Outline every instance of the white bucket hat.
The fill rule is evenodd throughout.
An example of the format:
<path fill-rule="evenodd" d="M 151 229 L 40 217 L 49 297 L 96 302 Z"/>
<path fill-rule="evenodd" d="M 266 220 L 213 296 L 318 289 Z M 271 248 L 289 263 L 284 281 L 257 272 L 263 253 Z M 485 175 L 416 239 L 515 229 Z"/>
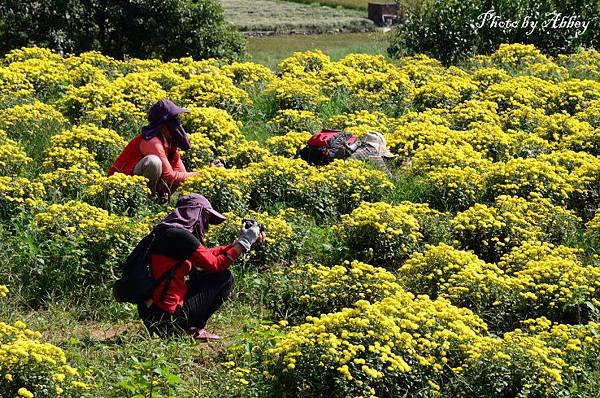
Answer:
<path fill-rule="evenodd" d="M 393 154 L 388 150 L 386 142 L 384 137 L 381 133 L 377 132 L 369 132 L 364 135 L 363 142 L 375 148 L 380 156 L 388 158 L 393 158 L 397 156 Z"/>

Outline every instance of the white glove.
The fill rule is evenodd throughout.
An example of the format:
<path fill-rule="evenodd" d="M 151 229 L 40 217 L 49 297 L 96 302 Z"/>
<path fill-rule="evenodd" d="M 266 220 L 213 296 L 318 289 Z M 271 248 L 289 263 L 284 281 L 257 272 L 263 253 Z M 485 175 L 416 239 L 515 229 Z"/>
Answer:
<path fill-rule="evenodd" d="M 260 234 L 260 229 L 259 225 L 255 223 L 248 228 L 242 226 L 238 240 L 238 243 L 243 246 L 246 252 L 250 250 L 251 246 L 255 243 L 258 238 Z"/>

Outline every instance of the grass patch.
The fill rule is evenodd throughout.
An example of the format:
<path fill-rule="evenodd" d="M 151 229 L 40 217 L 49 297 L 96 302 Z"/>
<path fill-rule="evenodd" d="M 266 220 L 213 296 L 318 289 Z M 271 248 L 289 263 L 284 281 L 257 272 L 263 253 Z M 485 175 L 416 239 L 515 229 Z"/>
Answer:
<path fill-rule="evenodd" d="M 279 34 L 300 33 L 319 33 L 349 31 L 365 31 L 374 29 L 373 22 L 366 18 L 366 14 L 362 11 L 341 8 L 337 9 L 315 5 L 300 4 L 291 2 L 280 1 L 258 0 L 250 2 L 239 0 L 220 0 L 224 9 L 226 20 L 237 26 L 240 31 L 248 33 L 271 32 Z"/>
<path fill-rule="evenodd" d="M 250 59 L 254 62 L 273 68 L 283 59 L 290 56 L 293 52 L 319 49 L 328 55 L 334 60 L 338 60 L 351 53 L 380 54 L 386 54 L 387 42 L 387 36 L 382 32 L 370 32 L 366 33 L 348 33 L 317 35 L 293 35 L 273 36 L 251 37 L 247 38 L 247 49 Z"/>
<path fill-rule="evenodd" d="M 368 6 L 369 0 L 317 0 L 319 1 L 311 0 L 285 0 L 288 1 L 307 4 L 312 4 L 317 3 L 323 6 L 337 7 L 341 7 L 360 10 L 367 10 Z"/>

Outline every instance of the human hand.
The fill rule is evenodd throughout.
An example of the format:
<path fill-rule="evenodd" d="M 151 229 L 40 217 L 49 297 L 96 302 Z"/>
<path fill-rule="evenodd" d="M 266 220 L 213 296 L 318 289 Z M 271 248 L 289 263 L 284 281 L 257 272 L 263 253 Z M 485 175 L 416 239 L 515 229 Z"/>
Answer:
<path fill-rule="evenodd" d="M 239 237 L 237 242 L 243 247 L 244 247 L 245 251 L 249 251 L 251 247 L 257 240 L 261 234 L 260 230 L 260 226 L 256 223 L 249 223 L 245 222 L 242 226 Z"/>
<path fill-rule="evenodd" d="M 222 160 L 218 158 L 214 158 L 216 159 L 211 160 L 209 164 L 212 167 L 221 168 L 225 168 L 225 166 Z"/>

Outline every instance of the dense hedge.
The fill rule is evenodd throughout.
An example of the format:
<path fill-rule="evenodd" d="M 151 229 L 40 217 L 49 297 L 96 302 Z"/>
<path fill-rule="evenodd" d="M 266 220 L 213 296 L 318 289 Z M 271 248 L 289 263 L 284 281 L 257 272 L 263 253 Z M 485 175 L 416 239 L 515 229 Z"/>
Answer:
<path fill-rule="evenodd" d="M 543 52 L 554 55 L 574 52 L 580 47 L 589 47 L 596 48 L 600 42 L 599 23 L 600 2 L 596 0 L 577 0 L 573 1 L 545 0 L 535 2 L 516 0 L 432 0 L 405 8 L 405 23 L 396 29 L 387 52 L 392 56 L 420 53 L 428 54 L 447 64 L 479 54 L 491 53 L 497 49 L 500 43 L 520 43 L 533 44 Z M 583 26 L 561 27 L 562 17 L 567 23 L 572 15 L 572 22 L 589 23 L 583 34 L 575 34 L 584 30 Z M 510 20 L 516 25 L 507 27 L 503 23 Z M 561 15 L 555 21 L 553 12 Z M 534 29 L 531 24 L 537 21 L 537 25 Z"/>
<path fill-rule="evenodd" d="M 60 45 L 66 52 L 77 53 L 96 49 L 108 55 L 121 59 L 127 56 L 143 58 L 154 57 L 165 59 L 188 56 L 200 59 L 213 57 L 226 58 L 235 58 L 244 52 L 243 40 L 237 31 L 223 19 L 223 10 L 217 0 L 110 0 L 106 1 L 88 0 L 7 0 L 0 3 L 0 52 L 4 53 L 12 49 L 33 44 L 44 47 L 56 48 Z"/>

